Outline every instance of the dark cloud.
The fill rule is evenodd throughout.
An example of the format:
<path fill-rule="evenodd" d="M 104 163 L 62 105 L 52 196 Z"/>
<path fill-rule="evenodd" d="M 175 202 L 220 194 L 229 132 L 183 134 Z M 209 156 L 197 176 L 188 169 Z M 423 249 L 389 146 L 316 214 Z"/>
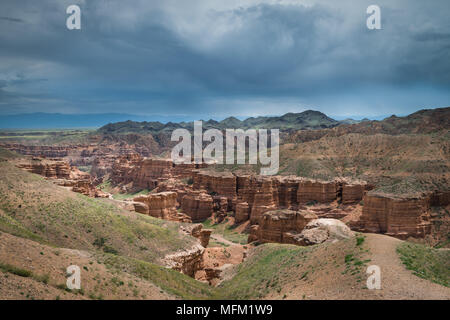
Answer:
<path fill-rule="evenodd" d="M 9 17 L 4 17 L 0 16 L 0 20 L 2 20 L 12 22 L 25 22 L 21 19 Z"/>
<path fill-rule="evenodd" d="M 447 106 L 450 95 L 450 42 L 449 3 L 445 0 L 426 3 L 419 1 L 378 1 L 382 9 L 382 30 L 371 31 L 366 28 L 366 9 L 370 1 L 351 2 L 303 1 L 229 1 L 191 0 L 188 5 L 182 1 L 117 1 L 57 1 L 5 0 L 0 3 L 1 10 L 10 16 L 21 17 L 21 24 L 9 23 L 0 29 L 0 113 L 35 112 L 122 112 L 144 114 L 198 115 L 204 118 L 237 115 L 275 114 L 312 108 L 334 115 L 354 115 L 405 114 L 423 107 Z M 65 28 L 66 6 L 77 2 L 82 10 L 82 30 L 69 31 Z"/>

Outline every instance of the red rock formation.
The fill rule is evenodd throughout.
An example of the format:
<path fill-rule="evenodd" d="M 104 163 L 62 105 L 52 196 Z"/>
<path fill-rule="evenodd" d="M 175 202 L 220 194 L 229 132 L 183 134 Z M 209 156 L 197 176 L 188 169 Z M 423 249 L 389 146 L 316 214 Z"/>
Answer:
<path fill-rule="evenodd" d="M 193 174 L 193 170 L 197 170 L 200 165 L 192 164 L 183 164 L 177 165 L 173 163 L 171 159 L 163 159 L 143 158 L 136 154 L 131 154 L 117 158 L 112 168 L 112 172 L 110 178 L 114 185 L 124 186 L 125 185 L 131 184 L 131 186 L 127 186 L 127 191 L 135 191 L 145 189 L 153 189 L 163 183 L 173 178 L 181 179 L 188 178 L 192 178 Z"/>
<path fill-rule="evenodd" d="M 359 223 L 362 231 L 368 232 L 383 233 L 400 238 L 404 239 L 410 236 L 415 237 L 423 237 L 431 231 L 428 199 L 426 197 L 406 198 L 397 198 L 379 195 L 368 195 L 364 196 L 363 200 L 364 204 L 362 213 Z"/>
<path fill-rule="evenodd" d="M 23 169 L 32 173 L 38 174 L 48 178 L 57 179 L 71 179 L 71 174 L 72 168 L 67 162 L 59 160 L 33 158 L 31 161 L 25 160 L 22 161 L 17 164 L 18 167 Z M 89 176 L 89 174 L 86 175 Z"/>
<path fill-rule="evenodd" d="M 342 187 L 342 203 L 345 204 L 349 204 L 358 203 L 362 200 L 365 190 L 365 185 L 361 184 L 343 184 Z"/>
<path fill-rule="evenodd" d="M 251 207 L 250 216 L 250 223 L 256 223 L 261 215 L 265 212 L 276 209 L 276 202 L 274 199 L 275 192 L 272 186 L 272 178 L 268 177 L 257 177 L 253 180 L 256 191 L 253 198 L 253 203 Z"/>
<path fill-rule="evenodd" d="M 227 269 L 237 264 L 242 263 L 246 255 L 246 246 L 234 245 L 226 248 L 220 247 L 216 247 L 206 248 L 203 254 L 201 267 L 202 268 L 195 273 L 195 279 L 208 283 L 213 286 L 218 285 L 222 279 L 222 273 Z"/>
<path fill-rule="evenodd" d="M 66 187 L 70 187 L 72 191 L 92 197 L 108 197 L 109 195 L 96 188 L 93 183 L 93 179 L 88 173 L 80 171 L 78 168 L 71 166 L 66 162 L 59 159 L 44 159 L 35 157 L 30 160 L 22 159 L 17 165 L 18 167 L 30 172 L 41 175 L 48 179 L 52 180 L 55 184 Z"/>
<path fill-rule="evenodd" d="M 236 196 L 236 176 L 229 172 L 218 172 L 198 170 L 193 172 L 193 187 L 198 190 L 202 189 L 207 190 L 207 192 L 214 195 L 218 195 L 226 197 L 233 200 Z"/>
<path fill-rule="evenodd" d="M 192 221 L 197 222 L 202 221 L 212 216 L 213 210 L 213 200 L 211 196 L 201 191 L 195 191 L 188 193 L 182 198 L 181 207 L 181 211 L 191 217 Z"/>
<path fill-rule="evenodd" d="M 450 191 L 436 191 L 432 193 L 431 193 L 429 197 L 431 206 L 442 206 L 442 207 L 446 206 L 450 204 Z"/>
<path fill-rule="evenodd" d="M 301 180 L 299 184 L 297 196 L 297 200 L 299 204 L 302 204 L 314 201 L 321 203 L 331 202 L 337 199 L 338 188 L 336 181 L 328 182 L 324 182 L 305 180 Z"/>
<path fill-rule="evenodd" d="M 194 179 L 193 190 L 206 190 L 209 194 L 225 196 L 228 198 L 228 210 L 232 210 L 236 212 L 237 222 L 242 222 L 246 214 L 247 209 L 241 205 L 237 209 L 237 203 L 247 203 L 249 215 L 252 224 L 256 222 L 261 214 L 267 211 L 279 208 L 292 209 L 297 209 L 308 202 L 329 203 L 342 198 L 343 204 L 352 204 L 360 202 L 365 191 L 365 183 L 357 183 L 351 184 L 346 181 L 330 181 L 326 182 L 314 181 L 302 178 L 291 176 L 284 177 L 280 176 L 267 177 L 261 176 L 239 175 L 234 175 L 230 173 L 217 173 L 204 170 L 199 171 L 194 171 Z M 215 211 L 220 212 L 222 207 L 215 204 Z M 343 213 L 334 213 L 329 217 L 337 217 Z"/>
<path fill-rule="evenodd" d="M 183 214 L 178 212 L 176 208 L 177 204 L 177 194 L 174 192 L 163 192 L 159 193 L 155 193 L 143 196 L 138 196 L 133 199 L 136 212 L 147 214 L 156 218 L 158 218 L 172 221 L 187 222 L 191 222 L 191 219 L 187 216 Z"/>
<path fill-rule="evenodd" d="M 205 248 L 199 244 L 197 244 L 190 249 L 174 253 L 166 256 L 163 260 L 163 262 L 167 267 L 185 274 L 191 277 L 194 277 L 196 272 L 202 268 L 202 263 L 203 253 Z"/>
<path fill-rule="evenodd" d="M 259 218 L 258 227 L 251 229 L 252 233 L 248 240 L 250 241 L 256 239 L 261 242 L 271 242 L 284 243 L 297 244 L 292 235 L 301 232 L 309 222 L 318 218 L 315 214 L 309 211 L 273 210 L 275 211 L 269 211 L 265 213 Z"/>
<path fill-rule="evenodd" d="M 211 229 L 203 229 L 203 225 L 201 224 L 190 224 L 192 225 L 184 226 L 180 226 L 180 229 L 185 233 L 199 239 L 202 246 L 206 248 L 208 246 L 210 238 L 212 231 Z"/>
<path fill-rule="evenodd" d="M 299 185 L 299 178 L 288 177 L 284 178 L 285 177 L 281 177 L 277 180 L 279 181 L 278 194 L 278 202 L 279 200 L 278 206 L 284 208 L 290 209 L 292 208 L 296 208 L 298 204 L 297 200 L 297 196 Z"/>
<path fill-rule="evenodd" d="M 240 223 L 248 220 L 249 218 L 250 211 L 249 206 L 247 202 L 240 202 L 236 204 L 235 221 L 236 223 Z"/>

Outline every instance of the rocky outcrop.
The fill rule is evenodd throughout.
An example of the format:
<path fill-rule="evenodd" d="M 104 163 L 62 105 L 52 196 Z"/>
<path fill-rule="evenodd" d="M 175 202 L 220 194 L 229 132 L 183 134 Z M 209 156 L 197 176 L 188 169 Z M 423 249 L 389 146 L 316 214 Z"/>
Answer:
<path fill-rule="evenodd" d="M 288 177 L 284 178 L 285 177 L 280 177 L 279 179 L 275 179 L 279 182 L 278 185 L 278 206 L 284 208 L 290 209 L 292 208 L 296 208 L 298 204 L 297 199 L 298 190 L 299 186 L 299 178 Z"/>
<path fill-rule="evenodd" d="M 299 244 L 304 245 L 312 245 L 322 243 L 326 241 L 332 241 L 332 242 L 353 237 L 355 235 L 346 224 L 338 220 L 334 219 L 321 218 L 313 220 L 306 225 L 300 234 L 296 236 L 296 240 Z"/>
<path fill-rule="evenodd" d="M 193 190 L 204 190 L 214 197 L 214 211 L 219 212 L 223 211 L 224 206 L 218 204 L 218 197 L 226 197 L 228 201 L 227 211 L 235 211 L 235 221 L 239 223 L 249 219 L 251 224 L 255 224 L 264 212 L 277 209 L 289 209 L 296 210 L 312 203 L 320 203 L 327 204 L 341 199 L 343 204 L 358 204 L 366 191 L 366 184 L 362 182 L 352 183 L 345 180 L 323 181 L 311 180 L 293 176 L 275 176 L 269 177 L 265 176 L 243 175 L 219 172 L 212 172 L 207 170 L 194 171 L 194 177 Z M 334 214 L 332 211 L 331 217 L 340 217 L 342 212 Z M 221 198 L 221 203 L 225 201 Z"/>
<path fill-rule="evenodd" d="M 418 197 L 402 198 L 390 196 L 371 194 L 366 194 L 363 199 L 364 204 L 362 214 L 359 222 L 360 230 L 366 232 L 383 233 L 403 239 L 410 237 L 423 237 L 431 231 L 429 208 L 429 201 L 427 197 Z"/>
<path fill-rule="evenodd" d="M 327 241 L 335 241 L 352 237 L 354 234 L 346 224 L 336 219 L 326 219 L 322 218 L 318 219 L 314 213 L 306 211 L 276 210 L 264 214 L 260 219 L 259 225 L 252 226 L 248 242 L 258 241 L 263 243 L 270 242 L 292 244 L 304 246 L 318 244 Z"/>
<path fill-rule="evenodd" d="M 56 158 L 61 158 L 67 156 L 70 150 L 70 146 L 37 146 L 33 145 L 13 144 L 2 144 L 1 147 L 24 155 L 39 157 Z"/>
<path fill-rule="evenodd" d="M 198 244 L 189 249 L 175 253 L 166 256 L 163 260 L 163 264 L 170 268 L 194 278 L 196 272 L 202 268 L 202 259 L 203 253 L 205 249 L 202 245 Z"/>
<path fill-rule="evenodd" d="M 141 213 L 149 215 L 158 218 L 172 221 L 187 222 L 191 222 L 191 220 L 188 216 L 177 211 L 177 194 L 174 192 L 163 192 L 159 193 L 153 193 L 148 195 L 135 197 L 133 200 L 135 209 L 135 211 Z"/>
<path fill-rule="evenodd" d="M 249 218 L 250 211 L 249 206 L 247 202 L 240 202 L 236 204 L 235 218 L 235 222 L 238 223 L 240 223 L 248 220 Z"/>
<path fill-rule="evenodd" d="M 83 172 L 65 161 L 58 159 L 46 159 L 34 157 L 31 160 L 25 159 L 20 160 L 16 166 L 32 173 L 38 174 L 52 181 L 56 184 L 60 186 L 71 188 L 72 191 L 91 197 L 100 197 L 104 198 L 109 197 L 109 195 L 96 188 L 93 182 L 93 179 L 89 173 Z"/>
<path fill-rule="evenodd" d="M 191 224 L 189 225 L 184 225 L 180 226 L 181 231 L 185 233 L 186 234 L 190 235 L 199 239 L 202 246 L 206 248 L 208 246 L 210 238 L 212 231 L 211 229 L 203 229 L 203 225 L 201 224 Z"/>
<path fill-rule="evenodd" d="M 181 203 L 181 211 L 189 216 L 193 222 L 197 222 L 205 220 L 211 216 L 213 212 L 213 198 L 209 195 L 201 191 L 192 191 L 183 196 Z"/>
<path fill-rule="evenodd" d="M 253 197 L 253 202 L 250 213 L 250 223 L 257 223 L 258 219 L 263 213 L 277 208 L 276 203 L 274 196 L 276 193 L 272 186 L 273 180 L 270 178 L 263 177 L 259 177 L 255 179 L 255 185 L 256 191 Z"/>
<path fill-rule="evenodd" d="M 172 160 L 170 159 L 143 158 L 136 154 L 131 154 L 119 157 L 114 163 L 112 167 L 111 180 L 115 186 L 126 186 L 127 191 L 136 191 L 144 189 L 153 189 L 170 179 L 183 179 L 185 178 L 192 179 L 193 171 L 198 169 L 200 167 L 204 167 L 204 165 L 189 164 L 174 164 Z"/>
<path fill-rule="evenodd" d="M 217 195 L 226 197 L 231 200 L 236 197 L 236 176 L 229 172 L 221 172 L 205 171 L 199 170 L 193 172 L 193 187 L 198 190 L 203 189 L 209 193 L 213 195 Z"/>
<path fill-rule="evenodd" d="M 450 191 L 434 191 L 436 192 L 432 192 L 429 196 L 429 200 L 430 206 L 439 206 L 443 207 L 449 205 L 450 203 Z"/>
<path fill-rule="evenodd" d="M 77 180 L 73 181 L 72 190 L 73 191 L 79 193 L 80 193 L 89 197 L 102 198 L 108 198 L 109 194 L 102 191 L 95 187 L 92 182 L 91 179 L 85 179 L 83 180 Z M 62 183 L 66 184 L 68 180 L 66 180 Z"/>
<path fill-rule="evenodd" d="M 318 218 L 315 214 L 309 211 L 276 210 L 273 211 L 269 211 L 265 213 L 259 218 L 258 225 L 251 228 L 251 234 L 249 238 L 249 242 L 256 240 L 260 242 L 269 242 L 286 243 L 297 244 L 293 238 L 292 234 L 299 234 L 309 222 Z"/>
<path fill-rule="evenodd" d="M 305 204 L 310 202 L 314 202 L 325 203 L 331 202 L 337 199 L 338 189 L 336 181 L 328 182 L 324 182 L 304 180 L 299 182 L 298 190 L 297 195 L 297 200 L 299 204 Z"/>
<path fill-rule="evenodd" d="M 79 177 L 84 174 L 80 172 L 72 172 L 72 170 L 75 171 L 67 162 L 60 160 L 46 159 L 34 158 L 31 160 L 24 160 L 18 163 L 17 166 L 29 172 L 33 173 L 38 174 L 47 178 L 56 179 L 69 179 L 73 178 L 76 173 Z M 89 174 L 83 175 L 89 177 Z"/>
<path fill-rule="evenodd" d="M 365 189 L 364 190 L 364 185 L 358 184 L 344 184 L 342 187 L 342 203 L 345 204 L 350 204 L 360 202 L 363 197 Z"/>
<path fill-rule="evenodd" d="M 211 285 L 214 286 L 218 285 L 223 279 L 223 274 L 234 265 L 242 263 L 246 256 L 246 246 L 235 245 L 223 248 L 225 247 L 216 247 L 206 248 L 203 254 L 201 269 L 196 272 L 195 277 L 198 281 L 206 282 Z"/>

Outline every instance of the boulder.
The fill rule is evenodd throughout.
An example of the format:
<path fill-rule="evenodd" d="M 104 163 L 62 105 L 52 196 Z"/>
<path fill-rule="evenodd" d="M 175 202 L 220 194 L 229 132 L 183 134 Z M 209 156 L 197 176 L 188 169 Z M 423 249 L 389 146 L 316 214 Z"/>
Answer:
<path fill-rule="evenodd" d="M 325 241 L 336 241 L 353 237 L 354 233 L 346 224 L 341 221 L 334 219 L 321 218 L 313 220 L 307 224 L 300 234 L 299 237 L 300 242 L 304 245 L 309 245 L 321 243 Z"/>

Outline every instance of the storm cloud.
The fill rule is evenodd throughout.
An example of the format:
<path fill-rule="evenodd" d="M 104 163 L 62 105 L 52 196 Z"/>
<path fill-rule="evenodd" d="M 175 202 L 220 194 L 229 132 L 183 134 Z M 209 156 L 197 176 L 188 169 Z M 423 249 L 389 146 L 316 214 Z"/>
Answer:
<path fill-rule="evenodd" d="M 450 98 L 450 3 L 446 0 L 426 1 L 376 1 L 381 8 L 383 30 L 368 30 L 366 26 L 366 8 L 374 1 L 287 1 L 157 0 L 153 1 L 135 0 L 128 1 L 112 0 L 71 1 L 41 0 L 3 0 L 0 5 L 0 114 L 10 114 L 28 112 L 91 113 L 108 112 L 212 118 L 222 118 L 230 115 L 239 116 L 271 115 L 315 109 L 333 116 L 371 116 L 409 113 L 424 108 L 449 106 Z M 66 25 L 66 7 L 75 3 L 81 7 L 81 30 L 67 30 Z"/>

